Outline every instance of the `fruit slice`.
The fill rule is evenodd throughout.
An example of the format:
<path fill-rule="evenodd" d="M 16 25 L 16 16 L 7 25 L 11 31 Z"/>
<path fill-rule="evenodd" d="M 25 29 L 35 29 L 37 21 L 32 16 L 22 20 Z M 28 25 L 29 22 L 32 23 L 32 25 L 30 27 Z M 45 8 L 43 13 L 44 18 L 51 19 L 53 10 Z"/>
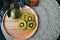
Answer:
<path fill-rule="evenodd" d="M 13 8 L 11 11 L 11 18 L 15 19 L 19 17 L 20 15 L 19 10 L 17 8 Z"/>
<path fill-rule="evenodd" d="M 29 12 L 23 12 L 22 17 L 23 20 L 26 20 L 26 16 L 30 15 L 27 13 Z"/>
<path fill-rule="evenodd" d="M 28 14 L 30 15 L 27 15 L 25 19 L 26 21 L 27 22 L 32 21 L 36 20 L 35 19 L 33 14 Z"/>
<path fill-rule="evenodd" d="M 24 20 L 20 20 L 18 23 L 18 29 L 22 30 L 26 28 L 26 22 Z"/>
<path fill-rule="evenodd" d="M 30 30 L 34 29 L 36 27 L 36 23 L 32 21 L 31 21 L 27 23 L 27 29 Z"/>
<path fill-rule="evenodd" d="M 23 12 L 22 17 L 22 19 L 26 21 L 26 22 L 33 21 L 34 21 L 34 15 L 27 12 Z"/>

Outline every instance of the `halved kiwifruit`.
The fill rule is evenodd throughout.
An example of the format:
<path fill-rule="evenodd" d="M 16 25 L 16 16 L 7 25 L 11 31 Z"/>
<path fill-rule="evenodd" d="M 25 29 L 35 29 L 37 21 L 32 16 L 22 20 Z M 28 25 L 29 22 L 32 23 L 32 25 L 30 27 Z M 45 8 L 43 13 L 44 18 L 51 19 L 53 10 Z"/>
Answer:
<path fill-rule="evenodd" d="M 35 17 L 34 19 L 34 15 L 27 12 L 24 12 L 22 15 L 22 19 L 26 21 L 26 22 L 33 21 L 34 21 Z"/>
<path fill-rule="evenodd" d="M 26 16 L 29 15 L 28 12 L 23 12 L 22 17 L 23 20 L 26 20 Z"/>
<path fill-rule="evenodd" d="M 25 21 L 27 22 L 36 20 L 35 19 L 35 18 L 33 14 L 29 14 L 28 16 L 27 14 Z"/>
<path fill-rule="evenodd" d="M 24 20 L 20 20 L 18 23 L 18 29 L 22 30 L 26 28 L 26 22 Z"/>
<path fill-rule="evenodd" d="M 30 30 L 34 29 L 36 27 L 36 23 L 32 21 L 31 21 L 27 23 L 27 29 Z"/>

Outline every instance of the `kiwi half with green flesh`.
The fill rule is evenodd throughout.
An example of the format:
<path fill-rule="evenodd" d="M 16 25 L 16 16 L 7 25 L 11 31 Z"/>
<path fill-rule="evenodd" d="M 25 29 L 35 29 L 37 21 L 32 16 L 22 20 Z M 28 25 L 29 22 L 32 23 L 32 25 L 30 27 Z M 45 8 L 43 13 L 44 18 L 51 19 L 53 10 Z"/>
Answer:
<path fill-rule="evenodd" d="M 18 23 L 18 29 L 22 30 L 26 28 L 26 22 L 24 20 L 20 20 Z"/>
<path fill-rule="evenodd" d="M 27 28 L 28 30 L 32 30 L 36 27 L 36 23 L 32 21 L 31 21 L 27 23 Z"/>
<path fill-rule="evenodd" d="M 28 12 L 23 12 L 22 17 L 23 20 L 26 20 L 26 16 L 29 15 Z"/>
<path fill-rule="evenodd" d="M 15 19 L 19 17 L 20 15 L 19 10 L 16 8 L 12 8 L 11 11 L 11 18 Z"/>
<path fill-rule="evenodd" d="M 28 16 L 27 14 L 25 21 L 27 22 L 36 20 L 35 19 L 35 18 L 33 14 L 29 14 Z"/>

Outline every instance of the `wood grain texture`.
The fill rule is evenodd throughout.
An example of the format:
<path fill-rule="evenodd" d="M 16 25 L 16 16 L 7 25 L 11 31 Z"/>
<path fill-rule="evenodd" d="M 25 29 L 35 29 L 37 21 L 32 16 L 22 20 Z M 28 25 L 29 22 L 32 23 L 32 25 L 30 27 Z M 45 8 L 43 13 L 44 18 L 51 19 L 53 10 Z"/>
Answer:
<path fill-rule="evenodd" d="M 26 6 L 22 7 L 24 8 L 20 8 L 21 13 L 26 11 L 33 14 L 35 17 L 36 25 L 35 29 L 31 30 L 26 29 L 24 30 L 19 30 L 17 26 L 17 24 L 20 19 L 21 18 L 16 19 L 8 18 L 7 13 L 7 11 L 5 14 L 3 18 L 3 22 L 5 30 L 9 36 L 10 36 L 17 40 L 26 39 L 32 36 L 36 31 L 38 27 L 38 18 L 36 14 L 30 7 Z"/>

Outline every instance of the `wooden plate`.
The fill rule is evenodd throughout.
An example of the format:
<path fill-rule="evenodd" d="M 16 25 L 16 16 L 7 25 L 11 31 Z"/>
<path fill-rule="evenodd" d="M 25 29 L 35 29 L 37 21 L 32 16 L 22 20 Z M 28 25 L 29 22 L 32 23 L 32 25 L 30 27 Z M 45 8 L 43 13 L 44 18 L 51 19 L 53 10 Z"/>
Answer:
<path fill-rule="evenodd" d="M 26 39 L 31 37 L 36 31 L 38 27 L 38 19 L 37 15 L 34 11 L 34 10 L 27 6 L 25 6 L 19 10 L 22 12 L 27 11 L 27 12 L 32 13 L 35 17 L 36 25 L 35 29 L 31 30 L 26 30 L 28 29 L 23 30 L 19 30 L 17 26 L 17 23 L 20 19 L 19 18 L 17 19 L 8 18 L 7 14 L 7 10 L 5 13 L 3 17 L 3 25 L 6 32 L 9 36 L 15 39 L 20 39 L 18 40 L 22 39 Z"/>

